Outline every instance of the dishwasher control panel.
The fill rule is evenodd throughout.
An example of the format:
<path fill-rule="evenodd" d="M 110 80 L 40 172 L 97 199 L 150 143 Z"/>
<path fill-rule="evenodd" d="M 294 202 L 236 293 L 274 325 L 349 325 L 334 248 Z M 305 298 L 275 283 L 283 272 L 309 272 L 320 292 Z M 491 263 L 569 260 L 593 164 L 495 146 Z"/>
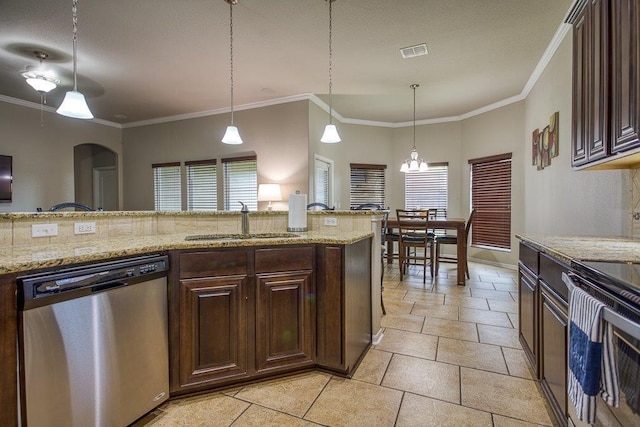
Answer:
<path fill-rule="evenodd" d="M 76 298 L 83 295 L 102 291 L 108 289 L 137 283 L 153 276 L 161 276 L 166 275 L 169 268 L 167 255 L 153 255 L 68 268 L 18 278 L 19 285 L 19 298 L 21 310 L 28 309 L 31 305 L 40 306 L 48 303 L 44 299 L 51 299 L 51 303 L 72 297 Z"/>

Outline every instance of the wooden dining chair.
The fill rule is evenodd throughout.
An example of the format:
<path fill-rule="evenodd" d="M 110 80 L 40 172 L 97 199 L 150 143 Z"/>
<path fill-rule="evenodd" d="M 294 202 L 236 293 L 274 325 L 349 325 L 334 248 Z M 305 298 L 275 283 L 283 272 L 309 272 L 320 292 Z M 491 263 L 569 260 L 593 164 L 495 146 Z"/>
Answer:
<path fill-rule="evenodd" d="M 431 277 L 434 278 L 435 240 L 434 235 L 429 229 L 429 214 L 428 210 L 410 210 L 396 209 L 396 214 L 399 232 L 399 254 L 400 280 L 402 281 L 404 276 L 408 271 L 408 266 L 411 264 L 416 265 L 423 264 L 423 283 L 426 283 L 426 268 L 429 264 Z"/>
<path fill-rule="evenodd" d="M 441 249 L 440 245 L 445 244 L 456 245 L 457 247 L 458 241 L 458 235 L 453 235 L 446 234 L 441 236 L 436 236 L 436 269 L 438 268 L 439 262 L 457 262 L 457 257 L 450 256 L 446 256 L 441 254 Z M 472 225 L 473 220 L 475 216 L 476 210 L 472 209 L 471 211 L 465 227 L 467 241 L 467 245 L 470 237 L 470 229 Z M 468 279 L 470 277 L 467 259 L 465 259 L 465 273 Z"/>

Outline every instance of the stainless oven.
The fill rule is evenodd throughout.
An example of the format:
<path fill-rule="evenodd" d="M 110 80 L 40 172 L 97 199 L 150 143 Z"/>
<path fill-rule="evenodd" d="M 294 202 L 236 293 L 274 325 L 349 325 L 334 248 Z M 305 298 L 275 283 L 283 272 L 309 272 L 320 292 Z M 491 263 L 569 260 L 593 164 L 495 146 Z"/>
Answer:
<path fill-rule="evenodd" d="M 610 426 L 623 427 L 640 426 L 640 264 L 605 262 L 573 262 L 572 266 L 573 272 L 564 278 L 568 285 L 578 286 L 607 305 L 603 313 L 603 320 L 613 325 L 620 392 L 620 404 L 618 408 L 611 407 L 599 398 L 596 407 L 596 420 L 593 426 Z M 568 399 L 569 426 L 581 427 L 590 425 L 578 420 L 575 409 Z"/>

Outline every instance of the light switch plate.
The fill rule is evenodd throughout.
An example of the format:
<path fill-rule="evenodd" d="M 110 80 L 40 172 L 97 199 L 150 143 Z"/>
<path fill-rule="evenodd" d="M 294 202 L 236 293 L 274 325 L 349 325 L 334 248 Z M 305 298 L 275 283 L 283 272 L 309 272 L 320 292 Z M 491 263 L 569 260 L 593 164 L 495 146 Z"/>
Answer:
<path fill-rule="evenodd" d="M 56 222 L 52 224 L 32 224 L 32 237 L 41 237 L 58 236 L 58 226 Z"/>
<path fill-rule="evenodd" d="M 324 225 L 327 226 L 336 226 L 338 225 L 338 221 L 336 217 L 326 217 L 328 218 L 324 218 Z"/>
<path fill-rule="evenodd" d="M 91 234 L 96 232 L 96 223 L 94 222 L 76 222 L 78 223 L 74 223 L 74 234 Z"/>

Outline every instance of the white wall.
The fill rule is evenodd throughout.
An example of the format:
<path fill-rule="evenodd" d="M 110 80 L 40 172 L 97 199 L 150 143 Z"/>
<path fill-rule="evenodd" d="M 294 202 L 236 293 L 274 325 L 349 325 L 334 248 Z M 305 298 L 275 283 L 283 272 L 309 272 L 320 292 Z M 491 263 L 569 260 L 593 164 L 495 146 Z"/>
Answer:
<path fill-rule="evenodd" d="M 569 32 L 526 100 L 524 132 L 524 156 L 520 165 L 525 171 L 524 204 L 524 227 L 520 231 L 526 233 L 625 236 L 629 234 L 629 211 L 630 195 L 628 170 L 598 171 L 574 171 L 571 167 L 571 99 L 572 36 Z M 552 159 L 551 166 L 539 171 L 531 163 L 531 136 L 534 129 L 542 129 L 548 124 L 549 116 L 559 110 L 559 156 Z"/>
<path fill-rule="evenodd" d="M 291 103 L 234 112 L 234 123 L 238 128 L 244 143 L 240 145 L 227 145 L 220 142 L 230 119 L 228 114 L 191 119 L 123 129 L 124 157 L 124 209 L 129 210 L 154 210 L 154 197 L 152 164 L 170 162 L 215 159 L 251 153 L 257 154 L 258 183 L 280 183 L 284 201 L 272 203 L 275 210 L 287 210 L 287 195 L 298 189 L 304 190 L 308 188 L 307 173 L 308 145 L 308 101 L 301 101 Z M 260 202 L 259 209 L 265 209 L 268 202 Z"/>
<path fill-rule="evenodd" d="M 11 203 L 0 203 L 0 212 L 31 212 L 40 207 L 46 210 L 56 203 L 75 201 L 73 149 L 75 145 L 90 143 L 102 145 L 114 151 L 118 159 L 122 159 L 121 129 L 83 120 L 64 117 L 48 111 L 44 111 L 44 126 L 41 126 L 40 110 L 4 102 L 0 102 L 0 154 L 13 156 L 13 199 Z"/>

